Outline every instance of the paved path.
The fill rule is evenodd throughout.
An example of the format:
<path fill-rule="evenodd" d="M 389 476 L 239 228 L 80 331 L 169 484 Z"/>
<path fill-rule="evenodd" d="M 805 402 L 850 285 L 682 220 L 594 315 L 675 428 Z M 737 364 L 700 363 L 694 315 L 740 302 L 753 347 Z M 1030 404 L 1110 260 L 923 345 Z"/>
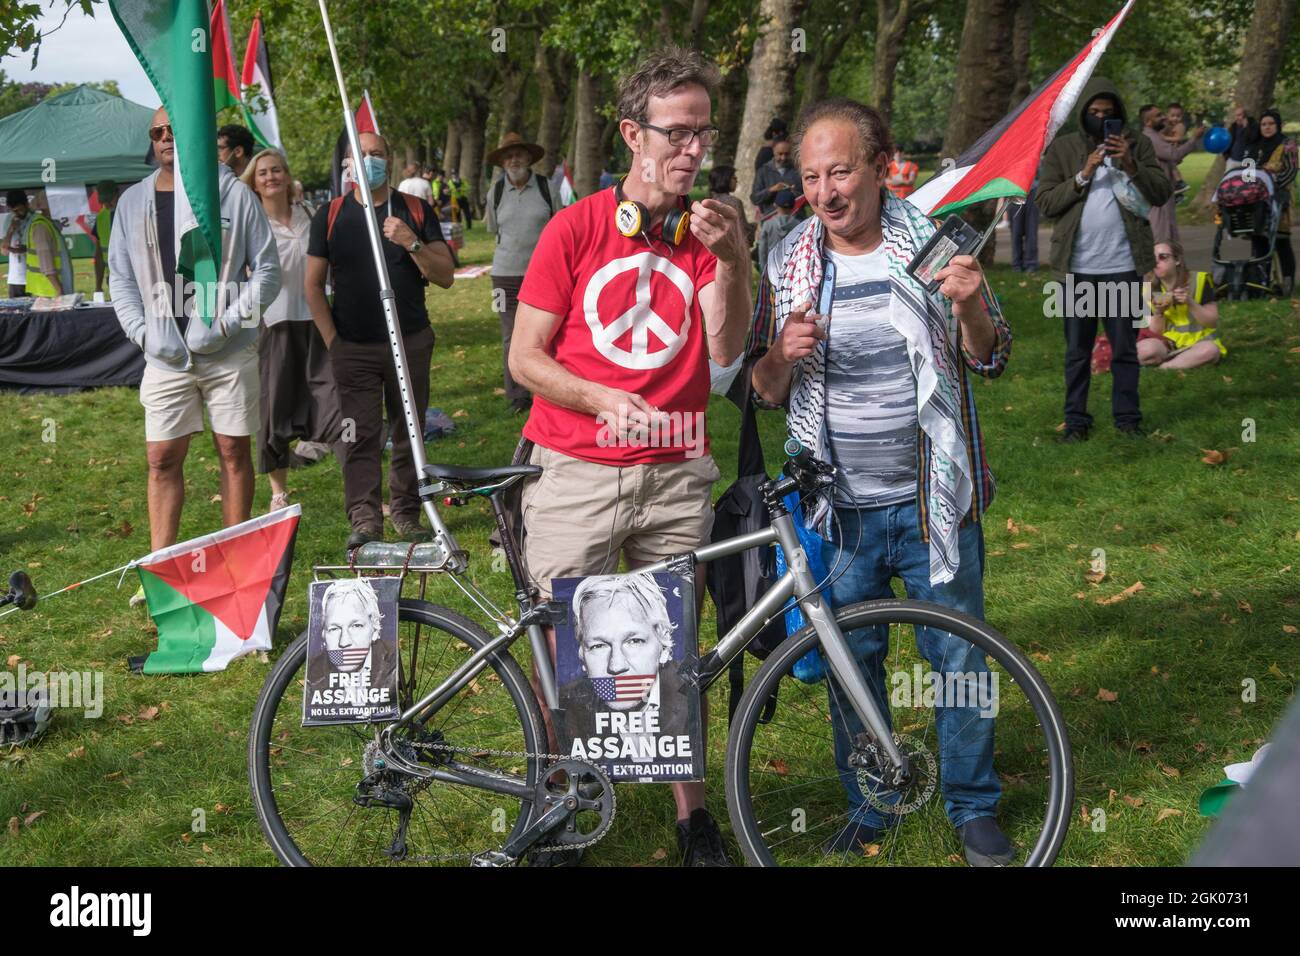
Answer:
<path fill-rule="evenodd" d="M 1211 250 L 1215 229 L 1214 225 L 1180 225 L 1180 237 L 1185 249 L 1190 267 L 1202 271 L 1209 271 L 1211 266 Z M 1009 230 L 1000 224 L 997 231 L 997 245 L 995 253 L 995 263 L 1010 265 L 1010 253 Z M 1051 229 L 1049 225 L 1039 230 L 1039 264 L 1042 271 L 1049 271 Z M 1225 243 L 1223 251 L 1231 255 L 1248 255 L 1248 246 L 1243 243 L 1236 250 Z"/>

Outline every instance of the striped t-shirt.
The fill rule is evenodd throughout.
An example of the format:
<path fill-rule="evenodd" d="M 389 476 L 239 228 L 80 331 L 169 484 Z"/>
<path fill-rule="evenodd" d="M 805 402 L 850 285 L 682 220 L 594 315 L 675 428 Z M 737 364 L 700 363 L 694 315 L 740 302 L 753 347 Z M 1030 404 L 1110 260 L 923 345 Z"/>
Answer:
<path fill-rule="evenodd" d="M 846 484 L 860 506 L 883 506 L 915 498 L 917 483 L 917 430 L 916 385 L 904 337 L 889 322 L 890 297 L 887 258 L 882 246 L 865 255 L 848 256 L 830 252 L 835 268 L 835 284 L 826 360 L 826 422 L 832 463 L 840 470 L 842 481 L 835 492 L 839 503 L 853 503 L 842 484 Z"/>

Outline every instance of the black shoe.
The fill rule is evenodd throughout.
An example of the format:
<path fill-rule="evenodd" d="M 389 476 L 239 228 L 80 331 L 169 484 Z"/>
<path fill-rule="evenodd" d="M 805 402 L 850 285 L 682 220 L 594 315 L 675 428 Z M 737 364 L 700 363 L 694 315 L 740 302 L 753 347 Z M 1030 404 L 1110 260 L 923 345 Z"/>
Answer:
<path fill-rule="evenodd" d="M 1015 849 L 1000 829 L 994 817 L 978 817 L 969 821 L 960 828 L 965 857 L 971 866 L 984 867 L 1005 866 L 1015 858 Z"/>
<path fill-rule="evenodd" d="M 354 529 L 347 542 L 346 549 L 350 551 L 369 543 L 383 540 L 382 528 L 364 527 Z"/>
<path fill-rule="evenodd" d="M 1055 439 L 1059 443 L 1075 443 L 1087 441 L 1090 436 L 1090 430 L 1086 427 L 1067 427 L 1065 431 Z"/>
<path fill-rule="evenodd" d="M 401 541 L 412 542 L 421 542 L 429 540 L 429 535 L 421 525 L 418 519 L 394 519 L 392 523 Z"/>
<path fill-rule="evenodd" d="M 733 865 L 723 845 L 721 834 L 713 818 L 704 807 L 693 811 L 688 821 L 678 821 L 676 831 L 678 847 L 682 857 L 680 865 L 690 867 L 728 867 Z"/>
<path fill-rule="evenodd" d="M 510 405 L 513 413 L 518 414 L 528 414 L 531 410 L 533 402 L 531 398 L 512 401 Z"/>
<path fill-rule="evenodd" d="M 538 847 L 529 851 L 526 856 L 527 863 L 531 867 L 574 867 L 579 866 L 585 852 L 584 848 L 554 848 Z"/>
<path fill-rule="evenodd" d="M 878 842 L 885 831 L 861 822 L 848 824 L 823 844 L 824 851 L 827 855 L 849 853 L 862 854 L 864 846 Z"/>
<path fill-rule="evenodd" d="M 1117 431 L 1122 435 L 1133 438 L 1145 438 L 1147 433 L 1140 424 L 1135 424 L 1124 426 L 1117 426 Z"/>

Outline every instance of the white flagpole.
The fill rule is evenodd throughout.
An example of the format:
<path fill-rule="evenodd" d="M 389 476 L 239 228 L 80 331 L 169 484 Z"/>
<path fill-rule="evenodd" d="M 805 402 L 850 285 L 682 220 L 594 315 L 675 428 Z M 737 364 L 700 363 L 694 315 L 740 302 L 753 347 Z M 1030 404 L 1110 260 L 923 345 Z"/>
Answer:
<path fill-rule="evenodd" d="M 344 120 L 353 159 L 354 177 L 357 181 L 356 191 L 363 197 L 362 204 L 366 211 L 367 228 L 380 286 L 380 297 L 385 316 L 396 373 L 401 391 L 403 414 L 411 446 L 413 461 L 419 480 L 423 481 L 426 462 L 422 422 L 417 422 L 412 396 L 411 382 L 395 302 L 369 186 L 364 180 L 362 157 L 357 129 L 347 92 L 325 0 L 318 0 L 343 108 Z M 432 500 L 423 500 L 422 506 L 433 530 L 435 541 L 443 545 L 447 554 L 455 558 L 455 543 Z"/>

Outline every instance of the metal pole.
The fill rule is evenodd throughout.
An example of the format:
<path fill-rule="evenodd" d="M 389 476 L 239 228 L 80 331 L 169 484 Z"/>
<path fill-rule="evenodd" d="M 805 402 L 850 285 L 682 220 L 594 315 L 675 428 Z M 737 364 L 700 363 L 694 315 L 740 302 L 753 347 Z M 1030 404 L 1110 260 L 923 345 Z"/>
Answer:
<path fill-rule="evenodd" d="M 422 478 L 427 461 L 424 448 L 422 422 L 417 422 L 412 397 L 411 383 L 391 284 L 382 247 L 380 231 L 374 213 L 375 209 L 369 186 L 364 180 L 362 156 L 354 115 L 351 109 L 325 0 L 318 0 L 343 108 L 344 120 L 352 155 L 355 187 L 363 198 L 362 204 L 366 211 L 367 228 L 380 286 L 380 295 L 401 395 L 403 413 L 417 472 Z M 432 501 L 426 499 L 422 504 L 435 538 L 453 557 L 457 549 L 455 542 Z"/>

